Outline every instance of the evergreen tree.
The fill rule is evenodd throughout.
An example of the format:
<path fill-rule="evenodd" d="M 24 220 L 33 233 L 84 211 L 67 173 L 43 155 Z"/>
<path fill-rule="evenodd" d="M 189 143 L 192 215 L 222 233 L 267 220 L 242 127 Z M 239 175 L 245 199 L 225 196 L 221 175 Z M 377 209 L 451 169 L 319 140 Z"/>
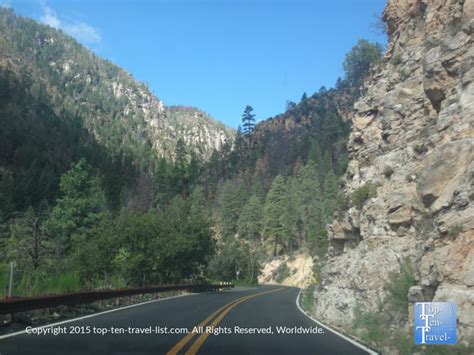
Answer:
<path fill-rule="evenodd" d="M 243 150 L 244 144 L 244 138 L 243 138 L 241 126 L 239 124 L 234 141 L 233 148 L 230 153 L 229 156 L 230 173 L 233 173 L 238 170 L 241 158 L 242 148 Z"/>
<path fill-rule="evenodd" d="M 351 86 L 356 88 L 361 85 L 368 73 L 371 66 L 381 61 L 383 48 L 379 43 L 372 43 L 362 38 L 346 55 L 343 65 L 346 76 L 346 79 Z"/>
<path fill-rule="evenodd" d="M 228 237 L 237 233 L 239 217 L 243 206 L 245 205 L 247 197 L 243 184 L 238 180 L 226 180 L 223 185 L 218 200 L 220 225 L 223 237 Z"/>
<path fill-rule="evenodd" d="M 189 180 L 188 175 L 188 165 L 186 147 L 184 141 L 180 138 L 177 142 L 175 150 L 175 157 L 173 177 L 172 181 L 174 184 L 174 191 L 176 194 L 180 194 L 184 197 L 186 197 L 188 193 L 188 184 Z"/>
<path fill-rule="evenodd" d="M 302 225 L 299 212 L 298 211 L 298 192 L 294 177 L 287 181 L 287 186 L 285 200 L 285 207 L 284 212 L 282 216 L 282 221 L 284 232 L 284 236 L 283 240 L 285 244 L 286 249 L 292 252 L 294 246 L 298 247 L 301 243 L 300 237 L 302 230 Z"/>
<path fill-rule="evenodd" d="M 321 163 L 322 159 L 322 155 L 320 147 L 318 141 L 314 140 L 311 143 L 308 155 L 307 161 L 311 160 L 316 163 L 319 164 Z"/>
<path fill-rule="evenodd" d="M 10 237 L 7 244 L 6 253 L 7 260 L 15 260 L 22 271 L 30 269 L 37 270 L 46 255 L 48 241 L 42 226 L 47 215 L 45 209 L 41 208 L 39 213 L 35 212 L 33 208 L 29 207 L 25 212 L 19 213 L 14 213 L 13 217 L 10 221 Z"/>
<path fill-rule="evenodd" d="M 285 207 L 287 192 L 284 178 L 279 174 L 274 180 L 269 191 L 265 202 L 263 219 L 264 221 L 264 234 L 267 239 L 271 239 L 274 244 L 273 251 L 273 255 L 276 256 L 278 251 L 278 246 L 283 238 L 285 231 L 283 221 L 283 217 L 285 213 Z"/>
<path fill-rule="evenodd" d="M 322 206 L 322 199 L 319 179 L 316 164 L 310 160 L 300 171 L 296 178 L 297 190 L 297 198 L 300 218 L 302 223 L 304 236 L 307 243 L 311 244 L 318 234 L 320 230 L 324 229 Z"/>
<path fill-rule="evenodd" d="M 323 207 L 324 215 L 326 222 L 330 222 L 331 219 L 336 207 L 338 198 L 338 190 L 339 190 L 337 182 L 337 178 L 333 170 L 330 170 L 326 175 L 324 183 L 324 196 Z"/>
<path fill-rule="evenodd" d="M 245 136 L 249 137 L 253 130 L 255 126 L 255 116 L 256 115 L 252 114 L 253 109 L 251 106 L 247 105 L 242 116 L 242 125 Z"/>
<path fill-rule="evenodd" d="M 53 237 L 59 252 L 63 256 L 68 253 L 73 245 L 84 243 L 91 236 L 91 230 L 100 220 L 104 216 L 105 198 L 98 178 L 92 175 L 90 166 L 85 159 L 81 159 L 77 164 L 73 165 L 71 169 L 60 177 L 60 189 L 62 196 L 58 200 L 49 217 L 45 223 L 45 228 L 48 234 Z"/>
<path fill-rule="evenodd" d="M 321 182 L 322 184 L 327 173 L 333 169 L 332 162 L 331 152 L 328 150 L 326 150 L 323 155 L 322 160 L 320 166 L 320 174 Z"/>
<path fill-rule="evenodd" d="M 288 100 L 286 103 L 286 110 L 287 112 L 293 109 L 297 106 L 295 102 Z"/>
<path fill-rule="evenodd" d="M 238 224 L 238 228 L 239 236 L 250 241 L 254 242 L 259 241 L 262 228 L 262 213 L 263 205 L 259 197 L 254 194 L 250 198 L 243 208 L 240 214 Z"/>
<path fill-rule="evenodd" d="M 301 101 L 302 102 L 306 101 L 308 98 L 307 94 L 305 91 L 302 96 Z"/>
<path fill-rule="evenodd" d="M 154 205 L 161 208 L 169 204 L 173 196 L 173 192 L 170 187 L 172 186 L 171 179 L 171 167 L 165 158 L 161 158 L 158 162 L 153 179 Z"/>

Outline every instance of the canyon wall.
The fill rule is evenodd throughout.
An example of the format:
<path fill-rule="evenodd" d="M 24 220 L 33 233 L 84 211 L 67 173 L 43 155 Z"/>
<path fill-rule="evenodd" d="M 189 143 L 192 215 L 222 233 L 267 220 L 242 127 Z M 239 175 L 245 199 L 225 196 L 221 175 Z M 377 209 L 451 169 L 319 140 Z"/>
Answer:
<path fill-rule="evenodd" d="M 377 187 L 376 197 L 370 197 L 363 204 L 339 214 L 328 228 L 330 243 L 328 261 L 322 272 L 322 282 L 315 288 L 316 316 L 323 321 L 342 327 L 350 328 L 357 305 L 363 310 L 375 310 L 380 299 L 384 297 L 384 285 L 394 272 L 398 271 L 403 260 L 408 259 L 414 267 L 416 280 L 408 295 L 410 301 L 451 301 L 457 303 L 458 339 L 465 343 L 474 338 L 474 75 L 474 0 L 389 0 L 383 14 L 389 38 L 388 49 L 381 69 L 367 85 L 366 93 L 356 102 L 348 148 L 350 161 L 344 180 L 347 195 L 370 182 Z"/>

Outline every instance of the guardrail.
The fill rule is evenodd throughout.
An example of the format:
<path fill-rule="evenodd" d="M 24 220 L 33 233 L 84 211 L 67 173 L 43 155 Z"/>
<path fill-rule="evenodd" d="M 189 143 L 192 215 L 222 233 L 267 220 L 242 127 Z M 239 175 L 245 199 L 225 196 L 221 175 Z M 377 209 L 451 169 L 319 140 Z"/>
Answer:
<path fill-rule="evenodd" d="M 104 290 L 70 293 L 65 294 L 28 297 L 13 297 L 0 300 L 0 314 L 10 314 L 27 311 L 64 305 L 70 306 L 114 298 L 145 294 L 173 291 L 178 291 L 205 292 L 235 287 L 232 283 L 224 283 L 220 284 L 177 285 L 157 286 L 134 288 Z"/>

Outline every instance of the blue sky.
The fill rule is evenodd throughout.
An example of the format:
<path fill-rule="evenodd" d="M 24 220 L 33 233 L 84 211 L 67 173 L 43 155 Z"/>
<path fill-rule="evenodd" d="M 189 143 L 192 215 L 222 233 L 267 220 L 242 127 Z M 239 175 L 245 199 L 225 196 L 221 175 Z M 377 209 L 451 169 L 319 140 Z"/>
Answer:
<path fill-rule="evenodd" d="M 345 55 L 360 37 L 385 43 L 385 37 L 374 29 L 376 18 L 383 10 L 385 0 L 178 0 L 117 0 L 113 1 L 87 0 L 0 0 L 0 5 L 12 7 L 18 13 L 62 29 L 97 53 L 129 71 L 137 79 L 148 83 L 153 92 L 168 105 L 182 104 L 199 107 L 232 127 L 239 125 L 242 112 L 247 104 L 253 105 L 258 120 L 265 119 L 284 111 L 286 100 L 299 101 L 304 91 L 311 95 L 322 86 L 333 86 L 338 76 L 343 76 L 342 63 Z"/>

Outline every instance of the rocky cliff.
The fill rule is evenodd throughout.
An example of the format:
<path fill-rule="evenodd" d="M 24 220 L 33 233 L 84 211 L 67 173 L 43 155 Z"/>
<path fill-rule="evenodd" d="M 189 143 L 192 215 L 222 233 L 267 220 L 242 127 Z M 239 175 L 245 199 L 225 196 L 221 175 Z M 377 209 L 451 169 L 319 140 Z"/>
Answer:
<path fill-rule="evenodd" d="M 384 285 L 392 273 L 398 271 L 402 260 L 408 258 L 415 268 L 416 285 L 409 289 L 409 301 L 451 301 L 457 303 L 458 339 L 465 343 L 474 339 L 474 78 L 474 0 L 389 0 L 383 15 L 389 38 L 388 48 L 381 71 L 367 85 L 367 92 L 356 102 L 348 148 L 349 164 L 344 180 L 347 195 L 370 182 L 376 186 L 377 192 L 359 206 L 353 205 L 349 210 L 339 214 L 328 228 L 330 243 L 328 261 L 323 270 L 323 282 L 315 289 L 316 317 L 338 326 L 349 328 L 357 305 L 364 310 L 375 310 L 379 299 L 384 297 Z"/>

